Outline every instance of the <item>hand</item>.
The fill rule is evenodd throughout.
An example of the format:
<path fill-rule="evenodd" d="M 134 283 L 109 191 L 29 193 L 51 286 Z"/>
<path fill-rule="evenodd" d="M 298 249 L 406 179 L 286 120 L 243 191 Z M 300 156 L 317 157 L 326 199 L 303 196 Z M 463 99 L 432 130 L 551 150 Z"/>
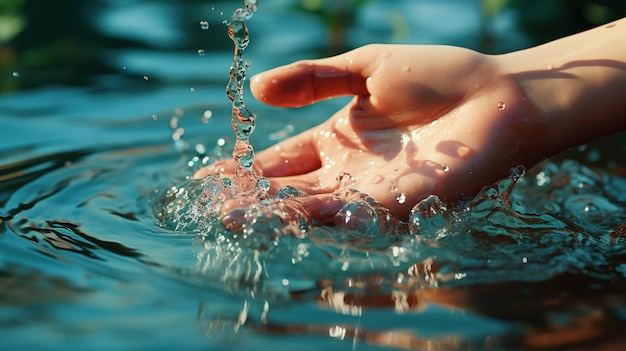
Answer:
<path fill-rule="evenodd" d="M 537 146 L 543 143 L 543 121 L 523 92 L 514 77 L 498 57 L 485 55 L 466 49 L 444 46 L 368 45 L 335 57 L 299 62 L 263 73 L 252 78 L 251 89 L 256 98 L 271 105 L 282 107 L 298 107 L 338 96 L 353 95 L 354 99 L 324 123 L 256 154 L 255 168 L 270 180 L 273 190 L 288 185 L 299 188 L 311 196 L 305 200 L 314 217 L 328 216 L 338 209 L 332 199 L 338 177 L 347 172 L 354 178 L 354 188 L 370 195 L 400 218 L 407 218 L 412 206 L 432 193 L 449 202 L 477 192 L 483 185 L 489 184 L 507 175 L 511 167 L 534 164 L 543 154 Z M 232 160 L 212 165 L 197 172 L 194 177 L 202 177 L 214 172 L 233 172 Z"/>

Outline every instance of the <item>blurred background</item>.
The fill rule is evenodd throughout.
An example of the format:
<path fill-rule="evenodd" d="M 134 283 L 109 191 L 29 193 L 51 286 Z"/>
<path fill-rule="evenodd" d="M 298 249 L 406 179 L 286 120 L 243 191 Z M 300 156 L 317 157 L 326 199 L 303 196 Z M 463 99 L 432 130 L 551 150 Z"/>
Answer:
<path fill-rule="evenodd" d="M 226 79 L 232 45 L 227 37 L 224 22 L 243 1 L 177 0 L 67 0 L 60 2 L 45 0 L 0 0 L 0 92 L 10 92 L 46 85 L 90 85 L 116 89 L 148 79 L 154 84 L 185 80 L 189 83 L 209 83 L 221 75 Z M 626 1 L 620 0 L 261 0 L 260 9 L 249 24 L 252 42 L 248 54 L 257 71 L 297 59 L 327 56 L 369 43 L 379 42 L 459 45 L 488 53 L 499 53 L 528 47 L 608 22 L 626 15 Z M 215 61 L 207 58 L 217 56 L 225 60 Z M 199 24 L 206 20 L 208 27 Z"/>

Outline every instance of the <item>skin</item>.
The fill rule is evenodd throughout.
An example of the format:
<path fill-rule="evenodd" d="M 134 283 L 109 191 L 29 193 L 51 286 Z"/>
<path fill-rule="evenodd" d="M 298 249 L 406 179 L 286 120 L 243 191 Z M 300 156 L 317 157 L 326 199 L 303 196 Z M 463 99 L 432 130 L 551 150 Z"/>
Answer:
<path fill-rule="evenodd" d="M 481 188 L 508 175 L 512 167 L 523 165 L 528 168 L 545 158 L 576 145 L 626 129 L 626 47 L 618 44 L 626 35 L 625 19 L 536 47 L 503 55 L 491 56 L 459 47 L 407 45 L 368 45 L 335 57 L 297 62 L 262 73 L 251 79 L 251 91 L 258 100 L 277 107 L 298 107 L 340 96 L 355 96 L 347 105 L 321 124 L 257 154 L 254 169 L 270 180 L 273 191 L 287 185 L 298 187 L 310 196 L 294 200 L 304 205 L 315 219 L 321 220 L 334 214 L 342 204 L 334 195 L 338 176 L 348 172 L 354 180 L 353 187 L 370 195 L 401 219 L 406 219 L 414 205 L 432 193 L 449 202 L 474 194 Z M 233 160 L 226 160 L 200 170 L 194 176 L 200 178 L 212 173 L 233 173 Z M 226 215 L 235 209 L 249 204 L 251 200 L 233 200 L 224 205 L 222 212 Z"/>

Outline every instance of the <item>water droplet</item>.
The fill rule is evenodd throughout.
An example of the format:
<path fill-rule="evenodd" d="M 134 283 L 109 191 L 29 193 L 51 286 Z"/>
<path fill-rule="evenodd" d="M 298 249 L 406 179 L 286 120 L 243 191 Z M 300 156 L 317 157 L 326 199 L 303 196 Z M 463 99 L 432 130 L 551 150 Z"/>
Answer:
<path fill-rule="evenodd" d="M 14 71 L 12 74 L 12 76 L 16 78 L 20 77 L 20 73 L 18 71 Z"/>
<path fill-rule="evenodd" d="M 201 155 L 204 155 L 206 153 L 206 149 L 204 145 L 202 144 L 196 144 L 195 147 L 196 152 Z"/>
<path fill-rule="evenodd" d="M 448 172 L 449 171 L 449 167 L 447 165 L 443 165 L 442 168 L 442 169 L 444 172 Z"/>
<path fill-rule="evenodd" d="M 149 77 L 144 75 L 143 78 L 146 82 L 147 81 L 149 80 Z"/>
<path fill-rule="evenodd" d="M 583 212 L 587 214 L 591 213 L 598 212 L 598 210 L 597 206 L 593 203 L 589 202 L 591 203 L 586 204 L 583 209 Z"/>
<path fill-rule="evenodd" d="M 409 72 L 411 71 L 411 67 L 409 66 L 405 66 L 402 68 L 404 72 Z"/>
<path fill-rule="evenodd" d="M 244 64 L 246 68 L 250 68 L 252 65 L 252 63 L 248 60 L 247 59 L 244 63 Z"/>
<path fill-rule="evenodd" d="M 497 106 L 498 110 L 502 110 L 501 111 L 505 109 L 506 107 L 505 103 L 503 102 L 498 102 Z"/>
<path fill-rule="evenodd" d="M 171 129 L 176 129 L 178 126 L 178 118 L 176 117 L 172 117 L 169 122 L 169 125 Z"/>
<path fill-rule="evenodd" d="M 209 23 L 210 22 L 202 20 L 204 21 L 200 21 L 200 26 L 202 30 L 207 30 L 209 27 Z"/>
<path fill-rule="evenodd" d="M 153 114 L 152 117 L 152 119 L 156 121 L 158 118 L 159 117 L 155 114 Z"/>
<path fill-rule="evenodd" d="M 127 70 L 127 67 L 126 66 L 122 66 L 122 70 Z"/>
<path fill-rule="evenodd" d="M 406 194 L 404 193 L 398 193 L 400 194 L 396 194 L 395 198 L 398 203 L 403 204 L 405 203 L 406 199 Z"/>
<path fill-rule="evenodd" d="M 201 49 L 198 49 L 197 52 L 199 56 L 204 56 L 205 54 L 205 50 Z"/>
<path fill-rule="evenodd" d="M 201 119 L 202 123 L 207 123 L 212 116 L 212 111 L 210 110 L 206 110 L 203 114 Z"/>
<path fill-rule="evenodd" d="M 193 88 L 190 88 L 190 92 L 193 93 L 195 92 L 195 88 L 191 87 Z"/>
<path fill-rule="evenodd" d="M 513 167 L 510 170 L 511 177 L 516 181 L 520 178 L 524 176 L 526 172 L 526 170 L 525 166 L 521 165 L 517 165 L 519 166 Z"/>
<path fill-rule="evenodd" d="M 184 132 L 184 128 L 177 128 L 172 134 L 172 139 L 175 141 L 180 140 L 182 137 L 185 131 Z"/>

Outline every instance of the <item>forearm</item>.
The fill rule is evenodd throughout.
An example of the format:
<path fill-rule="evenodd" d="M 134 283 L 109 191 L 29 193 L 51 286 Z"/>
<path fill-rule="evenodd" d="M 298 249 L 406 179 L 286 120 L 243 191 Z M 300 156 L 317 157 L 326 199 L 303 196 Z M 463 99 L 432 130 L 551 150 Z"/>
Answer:
<path fill-rule="evenodd" d="M 626 129 L 626 18 L 600 27 L 536 47 L 500 56 L 505 66 L 509 69 L 539 113 L 545 118 L 546 135 L 550 151 L 554 152 Z"/>

